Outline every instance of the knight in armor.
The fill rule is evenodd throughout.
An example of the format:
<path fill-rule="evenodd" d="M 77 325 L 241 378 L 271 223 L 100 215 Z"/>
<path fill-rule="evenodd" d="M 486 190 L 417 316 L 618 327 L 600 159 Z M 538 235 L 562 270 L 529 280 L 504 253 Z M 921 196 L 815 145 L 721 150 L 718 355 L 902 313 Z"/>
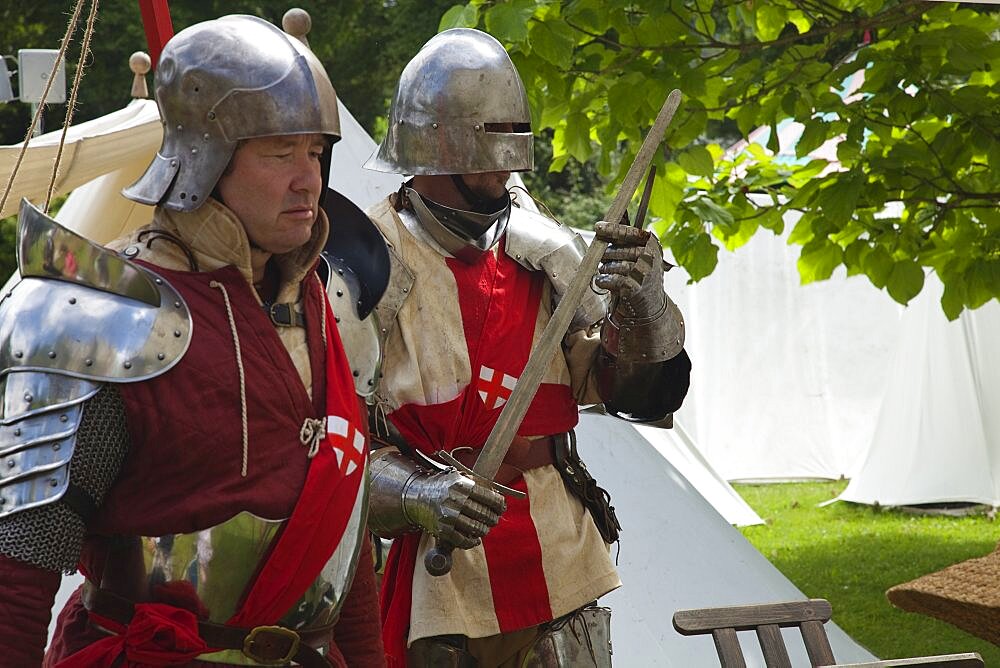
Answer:
<path fill-rule="evenodd" d="M 367 420 L 337 323 L 349 313 L 332 311 L 316 267 L 332 224 L 324 210 L 331 150 L 341 134 L 335 92 L 322 66 L 306 46 L 265 21 L 250 16 L 229 16 L 187 27 L 165 45 L 156 72 L 156 96 L 164 126 L 163 144 L 144 175 L 123 194 L 156 208 L 152 224 L 104 248 L 62 227 L 26 202 L 21 205 L 18 254 L 21 280 L 0 304 L 0 606 L 0 664 L 14 666 L 42 665 L 51 608 L 62 574 L 79 569 L 87 579 L 61 611 L 45 666 L 239 665 L 384 666 L 371 548 L 366 536 Z M 72 270 L 46 256 L 46 248 L 65 249 L 74 259 Z"/>
<path fill-rule="evenodd" d="M 608 550 L 620 527 L 607 497 L 578 458 L 574 433 L 580 404 L 602 404 L 609 414 L 637 421 L 667 423 L 687 392 L 691 362 L 683 348 L 683 324 L 679 311 L 664 292 L 662 250 L 655 235 L 614 221 L 597 223 L 597 237 L 611 242 L 591 287 L 547 372 L 495 480 L 525 495 L 503 498 L 494 488 L 460 470 L 473 464 L 526 364 L 530 352 L 582 260 L 586 246 L 578 234 L 516 202 L 506 187 L 511 172 L 533 169 L 529 108 L 523 84 L 507 53 L 495 39 L 477 30 L 453 29 L 432 37 L 404 69 L 391 106 L 387 136 L 365 167 L 410 176 L 394 194 L 368 211 L 390 247 L 392 268 L 387 291 L 377 308 L 385 358 L 373 419 L 377 449 L 372 453 L 370 526 L 377 535 L 393 539 L 382 587 L 383 638 L 391 666 L 610 666 L 609 610 L 591 603 L 620 584 Z M 423 557 L 438 538 L 457 546 L 449 575 L 434 577 L 423 568 Z"/>

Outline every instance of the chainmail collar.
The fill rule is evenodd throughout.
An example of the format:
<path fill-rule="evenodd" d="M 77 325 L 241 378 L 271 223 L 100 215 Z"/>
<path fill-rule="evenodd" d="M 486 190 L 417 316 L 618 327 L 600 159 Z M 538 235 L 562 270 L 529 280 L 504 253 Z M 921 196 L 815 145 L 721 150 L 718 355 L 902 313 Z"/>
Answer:
<path fill-rule="evenodd" d="M 405 197 L 421 225 L 443 249 L 466 264 L 472 264 L 496 245 L 506 230 L 510 215 L 511 205 L 509 196 L 505 207 L 494 213 L 485 214 L 450 208 L 423 197 L 415 189 L 405 186 L 403 189 Z M 469 229 L 484 230 L 478 236 L 468 233 Z"/>

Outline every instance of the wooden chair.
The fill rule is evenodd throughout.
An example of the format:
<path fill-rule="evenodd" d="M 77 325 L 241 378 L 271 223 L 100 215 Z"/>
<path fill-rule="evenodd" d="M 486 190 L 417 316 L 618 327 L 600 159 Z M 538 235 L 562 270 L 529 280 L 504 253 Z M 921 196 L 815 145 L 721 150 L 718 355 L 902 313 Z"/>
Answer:
<path fill-rule="evenodd" d="M 823 599 L 808 600 L 744 606 L 734 606 L 676 611 L 673 617 L 673 626 L 681 634 L 687 636 L 709 634 L 713 637 L 722 668 L 746 668 L 746 663 L 737 635 L 737 631 L 756 631 L 767 668 L 792 668 L 780 628 L 795 627 L 799 629 L 812 667 L 888 668 L 892 666 L 919 666 L 923 668 L 983 668 L 983 662 L 979 654 L 958 654 L 871 662 L 858 664 L 837 664 L 823 625 L 832 617 L 831 603 Z"/>

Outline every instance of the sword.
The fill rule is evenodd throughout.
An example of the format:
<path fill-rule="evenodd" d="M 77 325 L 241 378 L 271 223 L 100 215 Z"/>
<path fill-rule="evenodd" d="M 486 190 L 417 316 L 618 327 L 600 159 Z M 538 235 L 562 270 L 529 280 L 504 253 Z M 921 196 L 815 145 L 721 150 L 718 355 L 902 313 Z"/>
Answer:
<path fill-rule="evenodd" d="M 595 239 L 588 249 L 577 271 L 544 329 L 522 373 L 471 470 L 450 457 L 446 459 L 481 483 L 501 492 L 513 491 L 498 485 L 493 480 L 534 397 L 543 377 L 558 349 L 591 281 L 597 270 L 608 243 Z M 603 220 L 612 221 L 621 220 L 680 103 L 681 93 L 675 89 L 667 97 L 652 127 L 646 136 L 616 195 Z M 439 538 L 425 556 L 424 565 L 429 574 L 437 577 L 451 571 L 453 546 Z"/>

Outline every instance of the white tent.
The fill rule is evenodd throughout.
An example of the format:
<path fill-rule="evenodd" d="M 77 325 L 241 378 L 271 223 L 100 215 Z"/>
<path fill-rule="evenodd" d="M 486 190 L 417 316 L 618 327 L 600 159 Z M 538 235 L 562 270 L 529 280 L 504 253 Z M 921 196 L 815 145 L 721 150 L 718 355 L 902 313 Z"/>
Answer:
<path fill-rule="evenodd" d="M 608 488 L 623 527 L 619 552 L 615 553 L 623 587 L 600 600 L 612 608 L 612 640 L 616 666 L 656 668 L 665 667 L 687 668 L 719 665 L 711 636 L 683 637 L 672 628 L 671 617 L 677 609 L 801 600 L 806 598 L 696 491 L 670 460 L 659 455 L 632 426 L 605 416 L 582 414 L 579 429 L 579 449 L 593 475 Z M 841 663 L 862 662 L 874 658 L 832 622 L 826 625 L 835 657 Z M 797 632 L 790 632 L 786 639 L 793 665 L 810 665 Z M 742 641 L 748 651 L 748 667 L 764 666 L 752 633 Z"/>
<path fill-rule="evenodd" d="M 839 498 L 843 500 L 891 506 L 947 502 L 969 502 L 1000 506 L 1000 322 L 1000 304 L 993 300 L 976 311 L 964 311 L 958 319 L 949 323 L 940 308 L 941 283 L 931 274 L 922 292 L 905 312 L 885 395 L 865 462 Z"/>
<path fill-rule="evenodd" d="M 777 237 L 763 230 L 735 253 L 720 250 L 716 271 L 698 283 L 687 286 L 688 275 L 678 266 L 664 278 L 669 292 L 684 313 L 687 330 L 686 346 L 693 363 L 691 390 L 677 418 L 706 459 L 728 480 L 835 479 L 852 475 L 866 452 L 885 385 L 885 377 L 898 324 L 898 307 L 887 294 L 875 290 L 864 276 L 846 278 L 840 267 L 831 279 L 802 286 L 797 269 L 799 246 L 789 246 L 786 239 L 800 216 L 792 211 L 785 215 L 785 233 Z M 796 161 L 794 147 L 802 133 L 802 125 L 788 121 L 779 124 L 779 161 Z M 827 160 L 836 168 L 832 139 L 807 157 Z M 750 133 L 749 142 L 766 145 L 769 126 Z M 747 147 L 744 141 L 729 150 L 732 157 Z"/>

